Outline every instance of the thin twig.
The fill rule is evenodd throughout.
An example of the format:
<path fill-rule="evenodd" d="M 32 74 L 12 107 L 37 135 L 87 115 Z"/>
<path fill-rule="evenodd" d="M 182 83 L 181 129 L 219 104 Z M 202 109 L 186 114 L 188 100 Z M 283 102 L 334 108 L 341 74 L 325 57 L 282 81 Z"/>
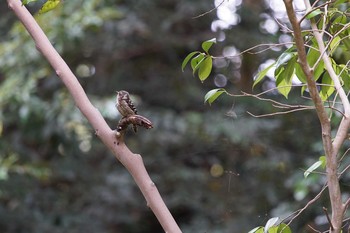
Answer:
<path fill-rule="evenodd" d="M 246 53 L 255 54 L 257 54 L 265 51 L 272 48 L 281 46 L 285 46 L 291 44 L 292 44 L 293 46 L 294 42 L 286 42 L 282 43 L 274 43 L 260 44 L 249 48 L 243 51 L 232 56 L 213 56 L 211 57 L 215 59 L 218 58 L 231 58 L 235 57 L 240 56 Z M 255 49 L 263 46 L 267 46 L 269 48 L 261 50 L 260 50 L 256 52 L 249 52 Z"/>
<path fill-rule="evenodd" d="M 318 9 L 322 8 L 322 7 L 330 4 L 335 1 L 330 1 L 322 4 L 316 7 L 315 8 L 315 4 L 318 4 L 316 3 L 320 1 L 321 0 L 317 0 L 317 2 L 316 0 L 312 6 L 312 10 L 311 10 L 307 12 L 306 13 L 306 14 L 301 17 L 299 21 L 299 23 L 300 25 L 302 21 L 311 13 Z"/>
<path fill-rule="evenodd" d="M 326 216 L 327 220 L 329 223 L 331 230 L 334 230 L 334 228 L 331 220 L 328 213 L 328 209 L 324 207 L 323 206 L 323 210 Z"/>
<path fill-rule="evenodd" d="M 219 5 L 214 8 L 212 8 L 212 9 L 201 14 L 196 16 L 192 17 L 192 19 L 196 19 L 204 16 L 212 12 L 220 7 L 225 1 L 226 0 L 222 0 L 222 1 Z"/>
<path fill-rule="evenodd" d="M 311 226 L 311 225 L 308 224 L 307 226 L 312 230 L 317 233 L 321 233 L 323 232 L 319 231 Z"/>
<path fill-rule="evenodd" d="M 325 184 L 318 194 L 311 200 L 302 208 L 298 210 L 293 213 L 288 217 L 286 218 L 288 218 L 292 215 L 294 215 L 286 225 L 290 225 L 294 220 L 296 218 L 311 205 L 319 199 L 324 191 L 325 191 L 328 186 L 329 185 Z"/>
<path fill-rule="evenodd" d="M 248 114 L 253 117 L 257 118 L 268 117 L 272 116 L 281 115 L 288 114 L 294 112 L 306 110 L 310 110 L 310 108 L 301 108 L 297 109 L 294 109 L 287 111 L 276 112 L 272 113 L 257 115 L 250 113 L 252 112 L 247 111 Z"/>

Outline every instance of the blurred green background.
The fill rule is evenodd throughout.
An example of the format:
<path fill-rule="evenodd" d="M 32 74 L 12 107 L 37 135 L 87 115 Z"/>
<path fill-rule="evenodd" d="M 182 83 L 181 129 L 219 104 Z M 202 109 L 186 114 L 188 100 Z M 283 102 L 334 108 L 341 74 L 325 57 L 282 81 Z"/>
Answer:
<path fill-rule="evenodd" d="M 247 111 L 257 114 L 271 113 L 276 110 L 269 104 L 252 98 L 237 98 L 222 96 L 211 106 L 203 103 L 205 93 L 213 88 L 224 87 L 231 93 L 239 94 L 241 90 L 252 92 L 253 75 L 267 62 L 278 57 L 285 47 L 254 54 L 234 55 L 252 46 L 263 43 L 283 43 L 293 40 L 290 36 L 281 32 L 275 20 L 286 22 L 282 1 L 261 1 L 141 0 L 117 1 L 78 0 L 64 2 L 55 10 L 35 17 L 55 47 L 76 75 L 95 106 L 100 110 L 111 127 L 115 128 L 119 117 L 114 105 L 116 90 L 130 91 L 140 113 L 152 120 L 155 129 L 149 130 L 140 129 L 136 135 L 130 129 L 126 137 L 127 144 L 133 152 L 142 154 L 147 169 L 183 232 L 247 232 L 254 227 L 265 224 L 269 218 L 278 216 L 283 218 L 302 207 L 320 190 L 326 178 L 315 173 L 304 180 L 303 172 L 322 155 L 319 124 L 315 112 L 307 111 L 275 117 L 257 118 L 248 115 Z M 53 70 L 37 51 L 33 42 L 4 1 L 0 1 L 0 232 L 14 233 L 35 232 L 59 232 L 154 233 L 163 231 L 128 172 L 101 143 L 80 112 L 76 109 L 68 92 Z M 215 56 L 234 56 L 229 59 L 215 59 L 212 76 L 203 84 L 187 69 L 181 72 L 181 64 L 187 53 L 200 49 L 201 42 L 216 37 L 219 41 L 210 51 Z M 325 195 L 291 224 L 294 232 L 309 232 L 307 225 L 328 227 L 321 206 L 329 206 Z M 300 90 L 295 89 L 287 101 L 275 92 L 270 92 L 266 97 L 290 103 L 310 104 L 309 100 L 300 97 Z M 262 85 L 253 90 L 257 93 L 272 87 L 275 83 L 267 78 Z M 42 1 L 27 6 L 34 15 L 39 9 Z M 342 180 L 344 190 L 350 183 L 346 174 Z"/>

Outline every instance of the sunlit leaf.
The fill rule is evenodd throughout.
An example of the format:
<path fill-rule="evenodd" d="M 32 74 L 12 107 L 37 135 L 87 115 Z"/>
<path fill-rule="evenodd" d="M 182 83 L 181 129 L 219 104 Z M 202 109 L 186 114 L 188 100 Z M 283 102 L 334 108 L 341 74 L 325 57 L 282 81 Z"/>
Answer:
<path fill-rule="evenodd" d="M 273 226 L 269 228 L 267 232 L 270 233 L 278 233 L 278 226 Z"/>
<path fill-rule="evenodd" d="M 45 13 L 52 10 L 57 7 L 60 2 L 60 0 L 48 0 L 47 2 L 43 4 L 43 5 L 39 11 L 39 14 Z"/>
<path fill-rule="evenodd" d="M 320 156 L 319 159 L 319 160 L 322 164 L 321 165 L 324 170 L 326 166 L 326 156 L 322 155 L 324 156 Z"/>
<path fill-rule="evenodd" d="M 319 9 L 317 9 L 313 11 L 306 16 L 307 19 L 310 19 L 318 15 L 324 13 Z"/>
<path fill-rule="evenodd" d="M 264 69 L 259 72 L 255 77 L 255 78 L 253 85 L 253 89 L 257 83 L 258 84 L 264 77 L 265 77 L 268 72 L 276 63 L 275 62 L 273 63 Z"/>
<path fill-rule="evenodd" d="M 289 226 L 284 223 L 281 223 L 278 228 L 278 231 L 276 232 L 281 233 L 292 233 L 292 232 Z"/>
<path fill-rule="evenodd" d="M 204 102 L 208 102 L 211 106 L 211 102 L 212 104 L 221 94 L 226 93 L 227 93 L 225 89 L 221 88 L 217 88 L 219 89 L 214 89 L 209 91 L 205 96 L 204 98 Z"/>
<path fill-rule="evenodd" d="M 199 54 L 191 60 L 191 67 L 193 71 L 193 75 L 196 72 L 199 67 L 200 64 L 202 64 L 200 63 L 204 61 L 205 57 L 206 56 L 202 53 Z"/>
<path fill-rule="evenodd" d="M 316 162 L 309 167 L 304 173 L 304 177 L 306 178 L 315 170 L 322 165 L 322 161 L 318 161 Z"/>
<path fill-rule="evenodd" d="M 187 57 L 183 60 L 182 67 L 182 71 L 184 71 L 184 69 L 187 64 L 192 57 L 197 54 L 201 52 L 198 51 L 193 51 L 195 52 L 192 52 L 186 56 Z"/>
<path fill-rule="evenodd" d="M 292 86 L 292 78 L 294 74 L 295 70 L 296 57 L 293 57 L 293 58 L 289 60 L 285 68 L 281 72 L 277 74 L 276 83 L 277 88 L 278 86 L 278 91 L 286 98 L 288 98 L 288 95 L 291 90 Z"/>
<path fill-rule="evenodd" d="M 209 50 L 214 43 L 216 43 L 216 38 L 212 38 L 212 39 L 205 41 L 202 43 L 202 47 L 205 52 L 208 53 Z"/>
<path fill-rule="evenodd" d="M 199 66 L 198 73 L 199 78 L 202 82 L 209 77 L 210 74 L 212 70 L 212 60 L 211 56 L 207 56 Z"/>
<path fill-rule="evenodd" d="M 264 232 L 267 233 L 270 227 L 271 228 L 273 226 L 278 222 L 279 218 L 280 217 L 273 217 L 275 218 L 270 218 L 267 222 L 264 228 Z"/>

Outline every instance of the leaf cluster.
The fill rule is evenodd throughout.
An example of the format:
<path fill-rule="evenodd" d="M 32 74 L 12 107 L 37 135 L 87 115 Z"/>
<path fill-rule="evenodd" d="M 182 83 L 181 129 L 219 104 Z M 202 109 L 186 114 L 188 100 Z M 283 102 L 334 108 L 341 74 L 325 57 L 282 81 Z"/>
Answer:
<path fill-rule="evenodd" d="M 290 233 L 292 232 L 289 226 L 283 223 L 281 223 L 277 224 L 277 223 L 279 220 L 278 216 L 273 218 L 269 219 L 265 225 L 265 226 L 256 227 L 247 233 Z"/>
<path fill-rule="evenodd" d="M 317 21 L 318 29 L 324 33 L 326 46 L 327 49 L 326 54 L 320 54 L 317 43 L 313 35 L 312 31 L 308 30 L 302 31 L 307 51 L 307 61 L 313 72 L 313 79 L 319 84 L 319 94 L 322 100 L 328 100 L 335 92 L 334 84 L 330 76 L 327 72 L 325 68 L 322 56 L 326 55 L 330 56 L 332 66 L 346 91 L 350 91 L 350 69 L 348 65 L 348 52 L 350 48 L 350 27 L 349 8 L 345 11 L 341 11 L 343 1 L 337 1 L 330 5 L 327 13 L 318 8 L 305 15 L 307 19 Z M 274 69 L 274 77 L 278 91 L 287 99 L 294 83 L 292 79 L 296 78 L 302 85 L 301 94 L 307 89 L 307 84 L 306 77 L 299 63 L 295 45 L 293 45 L 280 55 L 278 59 L 272 64 L 259 72 L 255 77 L 254 87 L 263 80 L 269 70 Z"/>
<path fill-rule="evenodd" d="M 183 71 L 189 61 L 194 75 L 197 73 L 200 80 L 203 82 L 208 78 L 212 70 L 212 63 L 213 57 L 209 54 L 209 50 L 216 41 L 216 38 L 215 38 L 202 42 L 202 48 L 205 52 L 196 51 L 192 52 L 186 56 L 186 57 L 183 61 L 182 65 L 182 69 Z"/>
<path fill-rule="evenodd" d="M 212 45 L 216 43 L 216 37 L 211 39 L 203 42 L 202 44 L 202 48 L 204 52 L 196 51 L 192 52 L 186 56 L 182 63 L 182 70 L 183 72 L 186 66 L 190 61 L 191 68 L 194 76 L 197 73 L 199 80 L 203 83 L 209 76 L 212 70 L 213 59 L 214 58 L 210 55 L 209 50 L 212 46 Z M 209 91 L 205 96 L 204 98 L 204 102 L 209 102 L 207 103 L 212 104 L 221 94 L 225 93 L 227 94 L 226 90 L 222 88 L 217 88 L 219 89 L 214 89 Z"/>
<path fill-rule="evenodd" d="M 349 3 L 343 0 L 339 0 L 329 4 L 327 13 L 321 8 L 316 8 L 305 15 L 305 19 L 312 20 L 317 20 L 318 29 L 324 32 L 327 49 L 326 55 L 330 55 L 332 64 L 345 90 L 350 91 L 350 71 L 349 64 L 350 56 L 348 52 L 350 49 L 350 34 Z M 307 84 L 306 77 L 299 62 L 295 45 L 292 45 L 281 54 L 275 62 L 257 73 L 254 79 L 253 87 L 262 82 L 270 70 L 274 70 L 274 77 L 277 89 L 286 99 L 293 87 L 297 83 L 302 86 L 301 95 L 307 90 Z M 304 30 L 303 35 L 307 52 L 307 60 L 309 65 L 313 71 L 313 77 L 319 86 L 319 94 L 324 101 L 330 98 L 335 92 L 334 83 L 326 71 L 322 57 L 325 54 L 320 54 L 316 40 L 310 30 Z M 203 82 L 208 78 L 212 70 L 212 62 L 213 58 L 209 53 L 209 49 L 217 41 L 214 39 L 203 41 L 202 46 L 204 52 L 194 51 L 187 55 L 182 64 L 182 71 L 189 62 L 190 62 L 194 76 L 198 72 L 198 78 Z M 218 98 L 221 94 L 227 92 L 221 88 L 209 91 L 205 97 L 205 101 L 210 104 Z"/>

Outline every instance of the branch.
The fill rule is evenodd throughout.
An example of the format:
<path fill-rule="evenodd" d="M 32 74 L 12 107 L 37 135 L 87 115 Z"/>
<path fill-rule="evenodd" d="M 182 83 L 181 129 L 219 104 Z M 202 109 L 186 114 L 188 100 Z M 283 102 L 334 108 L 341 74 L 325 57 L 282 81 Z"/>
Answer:
<path fill-rule="evenodd" d="M 125 144 L 122 137 L 117 138 L 115 132 L 111 130 L 99 111 L 92 105 L 79 82 L 60 55 L 56 51 L 40 27 L 26 8 L 22 4 L 20 0 L 7 0 L 9 8 L 12 9 L 32 37 L 35 43 L 37 48 L 49 62 L 59 77 L 63 82 L 72 96 L 77 106 L 95 130 L 95 133 L 109 149 L 113 152 L 116 157 L 127 169 L 130 172 L 145 198 L 149 207 L 150 207 L 162 226 L 165 232 L 176 233 L 182 232 L 167 208 L 156 187 L 146 170 L 140 155 L 132 153 Z"/>
<path fill-rule="evenodd" d="M 338 152 L 340 147 L 343 143 L 347 136 L 347 132 L 350 126 L 350 104 L 346 94 L 341 84 L 338 76 L 335 72 L 332 66 L 332 63 L 327 52 L 327 48 L 330 43 L 325 47 L 322 36 L 322 33 L 320 33 L 315 22 L 311 18 L 311 27 L 316 40 L 318 44 L 321 56 L 325 65 L 325 68 L 329 74 L 331 78 L 334 83 L 335 88 L 343 105 L 344 109 L 344 116 L 340 125 L 334 141 L 333 140 L 334 154 Z M 305 1 L 308 8 L 310 8 L 309 2 Z"/>
<path fill-rule="evenodd" d="M 331 231 L 335 230 L 334 229 L 333 225 L 328 213 L 328 209 L 324 207 L 323 206 L 323 210 L 326 216 L 327 220 L 329 223 Z"/>
<path fill-rule="evenodd" d="M 326 157 L 327 182 L 332 211 L 332 218 L 330 223 L 333 227 L 329 232 L 336 233 L 340 232 L 344 210 L 342 203 L 338 176 L 337 175 L 337 155 L 341 144 L 342 144 L 346 137 L 350 122 L 348 117 L 350 108 L 347 98 L 333 69 L 328 55 L 324 52 L 325 50 L 322 37 L 315 23 L 311 20 L 311 22 L 313 33 L 317 41 L 322 58 L 325 64 L 325 67 L 332 79 L 335 87 L 344 106 L 344 116 L 337 133 L 336 137 L 332 143 L 331 137 L 331 130 L 330 121 L 325 110 L 325 108 L 316 88 L 316 83 L 313 77 L 313 70 L 311 70 L 306 58 L 306 54 L 303 37 L 302 37 L 300 25 L 295 15 L 292 0 L 284 0 L 285 5 L 289 19 L 293 28 L 297 51 L 301 67 L 306 77 L 307 84 L 310 92 L 310 95 L 315 105 L 318 117 L 321 124 L 323 145 Z M 304 0 L 307 10 L 310 11 L 311 7 L 309 1 Z"/>
<path fill-rule="evenodd" d="M 309 107 L 305 108 L 300 108 L 284 111 L 275 112 L 266 114 L 256 115 L 250 112 L 246 112 L 251 116 L 257 118 L 268 117 L 272 116 L 288 114 L 294 112 L 306 110 L 314 109 L 314 107 L 309 108 Z"/>
<path fill-rule="evenodd" d="M 325 67 L 333 82 L 338 95 L 342 103 L 344 110 L 344 114 L 335 137 L 332 143 L 332 147 L 333 149 L 331 154 L 327 156 L 327 176 L 329 187 L 329 193 L 331 202 L 332 212 L 332 223 L 335 230 L 334 232 L 339 232 L 341 228 L 342 221 L 345 210 L 344 206 L 342 203 L 341 193 L 339 184 L 339 180 L 337 174 L 337 169 L 338 163 L 337 156 L 341 146 L 344 142 L 348 135 L 348 130 L 350 126 L 350 104 L 346 94 L 341 84 L 338 76 L 335 72 L 332 66 L 332 63 L 327 53 L 327 49 L 324 44 L 322 36 L 322 33 L 319 32 L 316 24 L 312 18 L 311 21 L 311 27 L 319 48 Z M 311 7 L 309 1 L 305 1 L 305 5 L 309 10 Z M 329 231 L 333 232 L 333 228 Z"/>
<path fill-rule="evenodd" d="M 316 82 L 313 78 L 313 71 L 311 70 L 307 61 L 305 48 L 300 26 L 295 14 L 293 6 L 293 0 L 284 0 L 288 16 L 293 28 L 295 41 L 296 46 L 298 55 L 298 61 L 300 64 L 302 69 L 306 76 L 307 80 L 307 85 L 312 99 L 315 105 L 316 111 L 322 127 L 322 132 L 324 136 L 324 145 L 326 146 L 325 151 L 326 153 L 332 151 L 331 145 L 330 126 L 330 122 L 327 114 L 324 107 L 323 102 L 318 93 Z"/>

